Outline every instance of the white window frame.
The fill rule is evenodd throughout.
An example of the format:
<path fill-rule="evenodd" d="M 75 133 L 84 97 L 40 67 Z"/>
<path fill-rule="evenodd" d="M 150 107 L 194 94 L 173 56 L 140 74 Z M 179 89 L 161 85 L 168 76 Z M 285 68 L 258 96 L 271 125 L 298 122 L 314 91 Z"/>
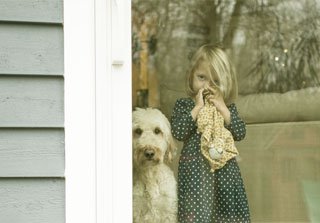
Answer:
<path fill-rule="evenodd" d="M 131 152 L 131 111 L 132 107 L 131 96 L 131 2 L 119 0 L 97 0 L 93 1 L 79 0 L 64 0 L 64 40 L 65 62 L 65 122 L 66 186 L 66 223 L 91 223 L 132 222 L 132 170 L 131 165 L 132 161 Z"/>

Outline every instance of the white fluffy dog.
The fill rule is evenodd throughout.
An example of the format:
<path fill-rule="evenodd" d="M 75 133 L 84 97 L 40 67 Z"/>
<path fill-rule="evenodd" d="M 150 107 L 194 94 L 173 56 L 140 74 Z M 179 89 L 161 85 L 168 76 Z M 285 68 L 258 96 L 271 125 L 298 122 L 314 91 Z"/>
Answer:
<path fill-rule="evenodd" d="M 145 109 L 137 108 L 133 113 L 133 219 L 134 223 L 173 223 L 177 222 L 177 196 L 176 181 L 172 170 L 165 163 L 171 161 L 176 148 L 174 141 L 172 137 L 170 124 L 167 118 L 157 109 L 149 108 Z"/>

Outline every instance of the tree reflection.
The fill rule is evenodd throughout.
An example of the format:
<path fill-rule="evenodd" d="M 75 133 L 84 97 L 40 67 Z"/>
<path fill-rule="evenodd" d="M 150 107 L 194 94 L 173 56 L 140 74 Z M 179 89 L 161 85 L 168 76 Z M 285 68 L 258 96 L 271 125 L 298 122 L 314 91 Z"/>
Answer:
<path fill-rule="evenodd" d="M 136 69 L 134 75 L 140 77 L 136 80 L 143 80 L 147 83 L 151 83 L 148 78 L 156 79 L 159 88 L 150 94 L 151 87 L 143 86 L 135 90 L 134 95 L 141 90 L 148 90 L 148 94 L 142 94 L 148 97 L 147 104 L 157 106 L 165 102 L 168 96 L 168 91 L 174 94 L 183 94 L 185 69 L 194 50 L 204 43 L 222 43 L 236 66 L 239 84 L 239 94 L 246 94 L 268 92 L 283 92 L 320 85 L 319 73 L 320 65 L 320 27 L 319 0 L 308 0 L 304 1 L 286 0 L 281 1 L 275 0 L 194 0 L 185 1 L 179 0 L 133 0 L 132 6 L 133 18 L 133 63 Z M 149 30 L 144 38 L 140 36 L 144 28 Z M 141 56 L 141 52 L 148 50 L 145 61 Z M 142 64 L 146 62 L 145 71 Z"/>

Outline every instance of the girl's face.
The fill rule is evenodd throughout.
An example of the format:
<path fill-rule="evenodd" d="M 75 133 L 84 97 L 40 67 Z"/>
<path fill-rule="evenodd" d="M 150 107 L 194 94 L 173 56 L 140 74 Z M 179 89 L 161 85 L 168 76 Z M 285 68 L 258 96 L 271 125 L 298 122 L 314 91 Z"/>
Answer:
<path fill-rule="evenodd" d="M 192 87 L 195 92 L 198 92 L 200 89 L 205 88 L 206 88 L 213 85 L 212 82 L 212 80 L 216 82 L 217 84 L 217 80 L 215 80 L 216 78 L 211 79 L 211 74 L 209 64 L 206 62 L 201 62 L 198 67 L 199 68 L 196 68 L 193 74 L 193 80 Z"/>

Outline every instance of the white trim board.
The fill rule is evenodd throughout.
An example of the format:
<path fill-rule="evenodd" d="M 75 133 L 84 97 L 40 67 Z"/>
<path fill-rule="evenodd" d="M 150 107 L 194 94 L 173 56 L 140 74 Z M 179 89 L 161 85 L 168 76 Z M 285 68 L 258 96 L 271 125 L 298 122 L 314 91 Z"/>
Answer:
<path fill-rule="evenodd" d="M 132 188 L 131 151 L 131 8 L 130 1 L 106 1 L 102 0 L 88 1 L 64 0 L 64 35 L 65 57 L 65 110 L 66 190 L 66 223 L 75 223 L 132 222 L 131 192 Z"/>

